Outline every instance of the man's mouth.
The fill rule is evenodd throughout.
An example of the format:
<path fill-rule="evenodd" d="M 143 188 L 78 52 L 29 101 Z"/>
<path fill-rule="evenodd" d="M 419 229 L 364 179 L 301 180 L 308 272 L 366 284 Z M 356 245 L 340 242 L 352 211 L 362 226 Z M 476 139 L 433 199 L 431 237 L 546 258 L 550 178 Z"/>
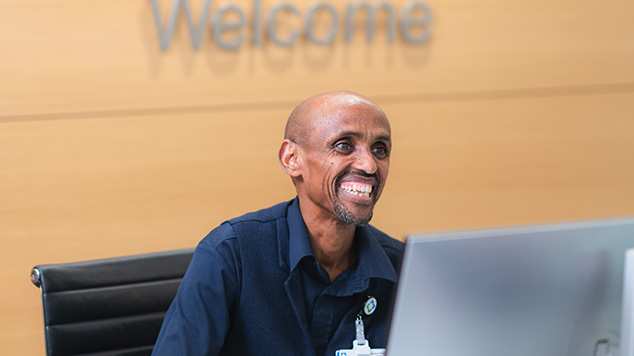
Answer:
<path fill-rule="evenodd" d="M 363 197 L 369 197 L 372 192 L 373 186 L 369 184 L 357 182 L 340 182 L 340 188 L 345 191 L 351 194 Z"/>

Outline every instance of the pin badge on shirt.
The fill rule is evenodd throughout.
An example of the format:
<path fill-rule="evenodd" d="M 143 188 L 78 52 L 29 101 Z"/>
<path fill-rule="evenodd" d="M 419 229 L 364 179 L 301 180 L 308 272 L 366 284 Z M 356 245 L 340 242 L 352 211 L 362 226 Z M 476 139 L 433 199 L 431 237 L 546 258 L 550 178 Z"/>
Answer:
<path fill-rule="evenodd" d="M 377 305 L 377 301 L 376 298 L 370 296 L 364 305 L 363 310 L 366 315 L 370 315 L 373 314 L 376 309 Z"/>

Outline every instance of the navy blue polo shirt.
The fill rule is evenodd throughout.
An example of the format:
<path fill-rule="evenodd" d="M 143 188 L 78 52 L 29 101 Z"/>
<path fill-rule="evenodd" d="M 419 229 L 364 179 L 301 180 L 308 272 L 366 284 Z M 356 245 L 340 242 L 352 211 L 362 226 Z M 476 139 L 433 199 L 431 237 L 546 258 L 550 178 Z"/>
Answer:
<path fill-rule="evenodd" d="M 316 260 L 310 242 L 305 224 L 300 212 L 297 199 L 289 206 L 287 218 L 290 236 L 290 270 L 299 269 L 302 282 L 306 316 L 310 329 L 311 341 L 318 356 L 325 349 L 334 332 L 339 325 L 344 314 L 351 309 L 358 308 L 361 312 L 362 305 L 371 296 L 362 294 L 367 290 L 370 278 L 380 278 L 395 283 L 397 279 L 396 271 L 388 259 L 379 257 L 386 254 L 379 245 L 371 243 L 364 229 L 356 229 L 355 239 L 353 248 L 357 249 L 358 257 L 358 262 L 342 272 L 331 284 L 329 274 Z M 355 330 L 354 324 L 347 325 L 351 331 Z"/>
<path fill-rule="evenodd" d="M 385 347 L 394 288 L 404 245 L 369 225 L 356 228 L 354 246 L 358 254 L 358 262 L 343 272 L 331 284 L 327 272 L 315 260 L 297 199 L 226 221 L 207 235 L 198 245 L 175 298 L 167 312 L 153 352 L 154 356 L 239 355 L 322 355 L 333 356 L 336 349 L 351 348 L 355 335 L 354 319 L 369 296 L 376 297 L 378 305 L 374 314 L 364 316 L 366 335 L 372 347 Z"/>

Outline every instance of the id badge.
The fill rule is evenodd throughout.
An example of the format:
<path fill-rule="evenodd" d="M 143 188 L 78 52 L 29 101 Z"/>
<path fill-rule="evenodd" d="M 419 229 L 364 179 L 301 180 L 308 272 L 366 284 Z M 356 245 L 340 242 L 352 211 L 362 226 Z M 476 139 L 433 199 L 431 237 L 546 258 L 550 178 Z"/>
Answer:
<path fill-rule="evenodd" d="M 358 314 L 355 323 L 356 334 L 356 338 L 353 342 L 353 349 L 341 349 L 336 351 L 335 356 L 377 356 L 381 356 L 385 354 L 385 348 L 379 348 L 371 349 L 369 342 L 365 337 L 364 330 L 364 326 L 361 314 Z"/>

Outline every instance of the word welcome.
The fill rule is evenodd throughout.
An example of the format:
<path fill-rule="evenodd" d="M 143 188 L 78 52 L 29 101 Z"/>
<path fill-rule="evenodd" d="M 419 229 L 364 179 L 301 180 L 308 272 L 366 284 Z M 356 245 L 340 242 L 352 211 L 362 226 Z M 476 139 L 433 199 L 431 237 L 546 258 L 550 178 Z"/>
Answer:
<path fill-rule="evenodd" d="M 245 11 L 235 4 L 224 4 L 215 11 L 211 11 L 212 0 L 204 0 L 202 10 L 196 25 L 188 0 L 173 0 L 165 25 L 162 24 L 160 7 L 157 0 L 150 0 L 161 49 L 165 51 L 169 49 L 180 11 L 183 11 L 193 48 L 198 49 L 202 42 L 211 15 L 210 31 L 214 41 L 221 49 L 232 50 L 240 48 L 245 42 L 246 32 L 250 30 L 251 45 L 256 47 L 261 45 L 265 33 L 267 39 L 275 45 L 287 47 L 293 46 L 300 36 L 304 36 L 308 42 L 318 45 L 330 45 L 339 34 L 340 16 L 336 8 L 328 2 L 317 2 L 311 5 L 303 15 L 297 7 L 290 3 L 277 3 L 263 14 L 261 0 L 253 0 L 252 9 L 252 19 L 248 20 Z M 400 34 L 407 43 L 414 45 L 424 44 L 430 37 L 430 24 L 432 20 L 432 11 L 426 3 L 419 1 L 413 1 L 404 5 L 399 14 L 389 2 L 372 3 L 362 2 L 347 4 L 343 23 L 345 43 L 350 43 L 353 38 L 355 13 L 366 11 L 365 33 L 367 42 L 372 44 L 376 27 L 376 13 L 383 10 L 386 14 L 386 37 L 389 44 L 394 41 L 397 19 Z M 282 14 L 296 17 L 301 25 L 297 28 L 292 28 L 281 36 L 276 29 Z M 315 31 L 315 18 L 318 13 L 324 14 L 330 17 L 326 31 Z M 246 29 L 248 23 L 252 24 Z"/>

